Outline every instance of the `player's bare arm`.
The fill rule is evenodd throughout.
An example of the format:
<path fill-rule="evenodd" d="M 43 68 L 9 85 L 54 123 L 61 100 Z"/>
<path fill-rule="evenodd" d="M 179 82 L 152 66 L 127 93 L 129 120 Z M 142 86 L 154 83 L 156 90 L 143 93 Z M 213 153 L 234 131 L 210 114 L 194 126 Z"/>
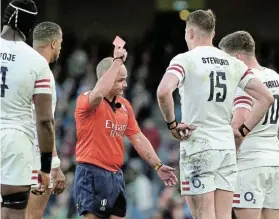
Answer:
<path fill-rule="evenodd" d="M 41 152 L 41 171 L 44 175 L 44 173 L 49 174 L 51 169 L 52 153 L 54 146 L 55 141 L 54 120 L 52 112 L 52 95 L 50 94 L 36 94 L 33 96 L 34 106 L 35 104 L 36 117 L 36 121 L 38 137 L 39 144 Z M 46 187 L 41 189 L 43 190 L 46 189 L 49 183 L 49 176 L 45 176 L 45 180 L 43 174 L 42 177 L 42 184 Z"/>
<path fill-rule="evenodd" d="M 247 84 L 245 88 L 245 92 L 246 92 L 251 96 L 257 100 L 254 105 L 250 115 L 246 121 L 239 129 L 242 132 L 241 135 L 244 136 L 248 134 L 250 130 L 252 130 L 260 121 L 266 113 L 271 105 L 273 104 L 274 100 L 272 94 L 264 85 L 258 78 L 252 78 Z"/>
<path fill-rule="evenodd" d="M 178 180 L 174 173 L 173 174 L 174 169 L 170 167 L 163 165 L 163 164 L 155 152 L 151 144 L 147 138 L 146 138 L 142 132 L 140 132 L 140 133 L 129 136 L 129 140 L 130 140 L 133 146 L 140 156 L 152 167 L 156 170 L 159 176 L 166 186 L 170 186 L 175 185 Z"/>
<path fill-rule="evenodd" d="M 238 107 L 240 108 L 235 109 L 233 114 L 233 118 L 231 124 L 232 128 L 235 130 L 236 130 L 249 118 L 250 114 L 250 110 L 247 110 L 249 109 L 242 107 Z M 241 138 L 236 134 L 235 139 L 236 149 L 238 150 L 242 142 L 243 138 Z"/>
<path fill-rule="evenodd" d="M 56 147 L 53 148 L 52 157 L 52 166 L 51 175 L 53 179 L 54 183 L 52 192 L 54 195 L 58 195 L 62 193 L 64 190 L 66 186 L 66 178 L 62 171 L 60 167 L 60 160 L 58 157 L 57 151 Z"/>
<path fill-rule="evenodd" d="M 111 66 L 105 74 L 99 79 L 94 88 L 90 93 L 89 98 L 89 105 L 90 103 L 92 109 L 96 109 L 99 105 L 105 96 L 107 96 L 113 86 L 118 73 L 121 66 L 125 62 L 127 55 L 127 51 L 123 48 L 116 48 L 115 46 L 114 53 L 114 60 Z"/>
<path fill-rule="evenodd" d="M 175 120 L 174 108 L 174 104 L 173 97 L 172 95 L 174 91 L 179 83 L 179 81 L 177 77 L 175 75 L 171 74 L 165 74 L 162 79 L 157 90 L 157 97 L 160 109 L 166 122 L 170 122 L 169 123 Z"/>
<path fill-rule="evenodd" d="M 191 136 L 192 131 L 196 129 L 196 127 L 190 125 L 184 124 L 178 124 L 175 119 L 173 93 L 179 83 L 179 79 L 173 74 L 165 74 L 163 77 L 162 81 L 161 81 L 157 90 L 157 98 L 160 109 L 167 124 L 171 132 L 174 137 L 180 140 L 185 140 L 189 137 Z"/>

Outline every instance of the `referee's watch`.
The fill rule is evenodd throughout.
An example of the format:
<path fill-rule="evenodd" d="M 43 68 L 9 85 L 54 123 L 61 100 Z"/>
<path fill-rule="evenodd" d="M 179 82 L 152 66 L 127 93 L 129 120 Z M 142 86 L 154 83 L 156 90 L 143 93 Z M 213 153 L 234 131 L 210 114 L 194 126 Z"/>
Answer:
<path fill-rule="evenodd" d="M 247 136 L 248 134 L 251 130 L 243 123 L 238 129 L 238 130 L 242 136 L 243 137 Z"/>
<path fill-rule="evenodd" d="M 154 170 L 158 171 L 157 170 L 161 167 L 164 165 L 163 164 L 161 161 L 159 162 L 155 165 Z"/>

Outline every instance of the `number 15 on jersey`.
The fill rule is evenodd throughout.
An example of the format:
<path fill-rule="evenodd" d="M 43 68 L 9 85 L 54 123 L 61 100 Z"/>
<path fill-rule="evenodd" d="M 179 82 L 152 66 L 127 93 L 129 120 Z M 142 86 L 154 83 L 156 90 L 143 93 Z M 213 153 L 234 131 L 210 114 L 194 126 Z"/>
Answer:
<path fill-rule="evenodd" d="M 226 76 L 225 72 L 216 71 L 218 72 L 211 71 L 210 75 L 209 73 L 210 81 L 210 94 L 208 100 L 209 101 L 214 101 L 214 98 L 216 102 L 224 102 L 225 98 L 226 100 L 227 91 L 226 80 Z M 217 91 L 220 91 L 215 94 L 215 89 L 218 88 Z"/>

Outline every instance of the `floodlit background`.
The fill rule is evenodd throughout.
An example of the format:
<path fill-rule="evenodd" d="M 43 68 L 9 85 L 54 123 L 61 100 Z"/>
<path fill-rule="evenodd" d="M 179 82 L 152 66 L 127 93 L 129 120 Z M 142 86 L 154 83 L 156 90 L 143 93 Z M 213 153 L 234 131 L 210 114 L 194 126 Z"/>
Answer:
<path fill-rule="evenodd" d="M 113 47 L 111 43 L 116 35 L 120 36 L 127 42 L 126 46 L 129 54 L 126 64 L 129 74 L 126 96 L 131 102 L 134 108 L 137 119 L 143 131 L 152 143 L 163 162 L 178 169 L 179 144 L 172 139 L 163 120 L 156 101 L 156 89 L 161 78 L 172 57 L 179 53 L 188 51 L 184 40 L 185 19 L 190 12 L 196 9 L 212 9 L 217 17 L 216 35 L 214 44 L 218 45 L 219 40 L 226 34 L 239 30 L 248 30 L 255 39 L 257 55 L 261 64 L 279 71 L 279 1 L 273 0 L 258 1 L 252 0 L 189 0 L 183 1 L 173 0 L 43 0 L 35 0 L 39 10 L 39 21 L 52 21 L 57 23 L 62 27 L 64 34 L 63 46 L 59 61 L 51 66 L 57 81 L 56 85 L 58 100 L 56 111 L 56 120 L 57 148 L 62 162 L 61 166 L 67 178 L 67 188 L 64 193 L 56 197 L 52 196 L 45 214 L 45 218 L 59 219 L 70 218 L 77 218 L 75 204 L 72 198 L 72 189 L 75 166 L 75 125 L 73 116 L 76 96 L 81 92 L 92 88 L 96 82 L 95 69 L 96 65 L 102 58 L 112 55 Z M 128 194 L 128 212 L 127 219 L 191 219 L 188 208 L 179 192 L 179 188 L 164 188 L 153 170 L 139 158 L 137 154 L 127 141 L 126 146 L 126 156 L 124 169 Z M 179 98 L 176 94 L 176 116 L 180 119 Z M 9 1 L 1 0 L 1 12 L 3 12 Z M 30 37 L 29 43 L 33 41 Z"/>

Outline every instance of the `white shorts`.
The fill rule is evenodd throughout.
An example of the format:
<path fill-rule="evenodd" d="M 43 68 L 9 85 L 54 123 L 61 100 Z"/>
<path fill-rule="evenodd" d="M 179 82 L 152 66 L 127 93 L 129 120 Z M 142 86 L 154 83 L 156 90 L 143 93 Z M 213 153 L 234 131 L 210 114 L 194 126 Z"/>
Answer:
<path fill-rule="evenodd" d="M 22 185 L 32 185 L 31 180 L 33 157 L 33 143 L 31 138 L 23 132 L 15 129 L 2 129 L 0 134 L 1 138 L 1 154 L 0 158 L 1 162 L 0 171 L 0 184 L 13 185 L 17 186 Z"/>
<path fill-rule="evenodd" d="M 181 195 L 197 195 L 207 193 L 219 189 L 229 191 L 234 191 L 236 182 L 236 150 L 208 150 L 191 155 L 187 156 L 185 151 L 181 150 L 180 153 L 180 171 L 181 191 Z"/>
<path fill-rule="evenodd" d="M 279 209 L 279 167 L 258 167 L 250 169 L 242 170 L 237 173 L 237 185 L 235 195 L 234 193 L 233 207 L 238 208 L 262 208 L 275 209 Z"/>
<path fill-rule="evenodd" d="M 40 150 L 38 145 L 34 145 L 33 148 L 33 169 L 31 178 L 32 182 L 32 188 L 36 188 L 39 187 L 38 175 L 39 171 L 41 168 L 41 157 Z M 49 188 L 53 188 L 53 181 L 50 175 L 50 181 L 48 189 Z"/>

